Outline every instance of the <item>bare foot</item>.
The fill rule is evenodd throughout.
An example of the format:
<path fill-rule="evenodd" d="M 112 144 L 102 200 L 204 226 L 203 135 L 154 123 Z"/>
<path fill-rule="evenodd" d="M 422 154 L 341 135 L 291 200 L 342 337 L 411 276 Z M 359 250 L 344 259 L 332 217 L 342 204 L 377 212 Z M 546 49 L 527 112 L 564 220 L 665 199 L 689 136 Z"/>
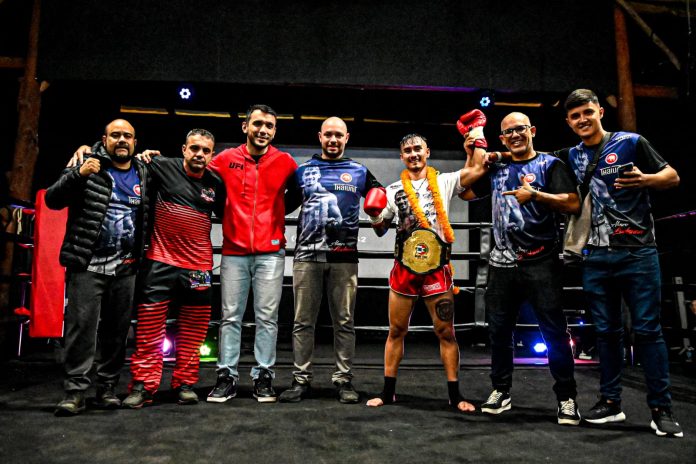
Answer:
<path fill-rule="evenodd" d="M 462 412 L 468 413 L 471 412 L 475 412 L 475 406 L 470 403 L 466 401 L 460 401 L 457 406 L 458 410 Z"/>
<path fill-rule="evenodd" d="M 381 397 L 376 397 L 367 401 L 366 405 L 370 407 L 379 407 L 383 406 L 384 402 Z"/>

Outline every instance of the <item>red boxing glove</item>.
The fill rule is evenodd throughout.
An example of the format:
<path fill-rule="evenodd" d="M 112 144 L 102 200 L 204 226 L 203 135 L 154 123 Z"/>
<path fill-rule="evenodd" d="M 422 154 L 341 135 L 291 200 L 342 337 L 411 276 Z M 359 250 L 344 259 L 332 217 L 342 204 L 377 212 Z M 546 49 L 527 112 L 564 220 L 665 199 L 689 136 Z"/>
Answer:
<path fill-rule="evenodd" d="M 369 190 L 366 195 L 363 208 L 366 214 L 371 217 L 379 217 L 382 211 L 387 205 L 387 199 L 385 187 L 377 187 Z"/>
<path fill-rule="evenodd" d="M 485 127 L 487 120 L 485 114 L 478 109 L 474 109 L 463 115 L 459 119 L 456 124 L 458 130 L 464 137 L 468 136 L 470 132 L 475 131 L 472 136 L 476 137 L 474 145 L 479 148 L 487 148 L 487 143 L 485 138 L 483 135 L 483 127 Z"/>

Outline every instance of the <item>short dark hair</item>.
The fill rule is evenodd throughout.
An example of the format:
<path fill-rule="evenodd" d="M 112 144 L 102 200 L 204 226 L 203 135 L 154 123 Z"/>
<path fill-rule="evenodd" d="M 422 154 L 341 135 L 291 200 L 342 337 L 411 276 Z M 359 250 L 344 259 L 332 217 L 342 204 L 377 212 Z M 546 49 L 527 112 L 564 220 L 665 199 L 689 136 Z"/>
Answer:
<path fill-rule="evenodd" d="M 273 116 L 277 119 L 277 115 L 276 111 L 267 105 L 261 104 L 254 104 L 249 107 L 246 113 L 246 120 L 248 121 L 251 115 L 254 111 L 258 110 L 264 113 L 269 114 Z"/>
<path fill-rule="evenodd" d="M 406 143 L 411 141 L 417 138 L 421 138 L 420 139 L 427 144 L 427 139 L 423 136 L 417 133 L 411 133 L 406 135 L 401 139 L 400 144 L 400 148 L 402 148 Z"/>
<path fill-rule="evenodd" d="M 586 89 L 576 89 L 569 95 L 565 101 L 564 106 L 565 110 L 568 111 L 572 109 L 586 104 L 591 103 L 599 104 L 599 100 L 596 94 L 592 90 Z"/>
<path fill-rule="evenodd" d="M 195 129 L 192 129 L 187 133 L 185 143 L 187 143 L 189 138 L 196 135 L 211 139 L 214 144 L 215 142 L 215 138 L 213 134 L 207 130 L 205 129 L 197 128 L 193 128 Z"/>

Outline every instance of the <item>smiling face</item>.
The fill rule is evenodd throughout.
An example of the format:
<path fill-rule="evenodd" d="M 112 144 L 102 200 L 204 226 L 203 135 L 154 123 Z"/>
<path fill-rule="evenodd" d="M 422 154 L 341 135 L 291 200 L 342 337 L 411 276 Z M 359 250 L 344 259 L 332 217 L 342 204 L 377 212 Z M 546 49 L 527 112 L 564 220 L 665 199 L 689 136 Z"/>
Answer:
<path fill-rule="evenodd" d="M 505 117 L 501 123 L 501 131 L 500 140 L 511 153 L 514 159 L 525 159 L 531 157 L 534 153 L 532 140 L 536 132 L 536 128 L 532 126 L 528 117 L 522 113 L 514 112 Z"/>
<path fill-rule="evenodd" d="M 135 131 L 133 127 L 128 121 L 121 119 L 117 119 L 108 124 L 106 127 L 105 133 L 102 138 L 102 143 L 104 144 L 106 151 L 112 159 L 114 163 L 120 164 L 129 162 L 133 156 L 137 141 L 135 138 Z"/>
<path fill-rule="evenodd" d="M 276 116 L 266 113 L 260 110 L 256 110 L 251 113 L 246 121 L 242 123 L 242 130 L 247 136 L 247 147 L 251 154 L 264 154 L 267 150 L 275 135 L 276 131 Z"/>
<path fill-rule="evenodd" d="M 212 139 L 199 134 L 195 134 L 188 137 L 186 143 L 182 148 L 185 169 L 192 174 L 199 174 L 203 173 L 205 169 L 212 159 L 214 152 L 214 143 Z"/>
<path fill-rule="evenodd" d="M 322 158 L 329 159 L 338 159 L 342 157 L 344 153 L 345 147 L 350 135 L 347 130 L 347 126 L 342 119 L 335 117 L 331 117 L 324 121 L 318 134 L 319 139 L 322 149 Z"/>
<path fill-rule="evenodd" d="M 402 161 L 408 170 L 413 173 L 420 173 L 427 165 L 427 160 L 430 155 L 430 151 L 425 140 L 418 136 L 414 136 L 403 141 L 400 147 L 400 156 Z"/>
<path fill-rule="evenodd" d="M 604 114 L 604 109 L 597 103 L 589 102 L 568 110 L 566 120 L 571 129 L 585 142 L 593 146 L 596 140 L 600 138 L 603 130 L 601 120 Z"/>

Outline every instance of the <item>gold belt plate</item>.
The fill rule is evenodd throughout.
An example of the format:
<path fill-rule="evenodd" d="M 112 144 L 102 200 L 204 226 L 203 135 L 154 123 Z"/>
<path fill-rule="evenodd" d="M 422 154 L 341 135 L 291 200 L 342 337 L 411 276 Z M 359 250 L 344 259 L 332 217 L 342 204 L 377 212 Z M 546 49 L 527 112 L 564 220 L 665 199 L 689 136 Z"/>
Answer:
<path fill-rule="evenodd" d="M 434 231 L 427 229 L 417 229 L 404 241 L 401 262 L 414 273 L 421 274 L 428 274 L 441 267 L 443 248 L 441 241 Z"/>

